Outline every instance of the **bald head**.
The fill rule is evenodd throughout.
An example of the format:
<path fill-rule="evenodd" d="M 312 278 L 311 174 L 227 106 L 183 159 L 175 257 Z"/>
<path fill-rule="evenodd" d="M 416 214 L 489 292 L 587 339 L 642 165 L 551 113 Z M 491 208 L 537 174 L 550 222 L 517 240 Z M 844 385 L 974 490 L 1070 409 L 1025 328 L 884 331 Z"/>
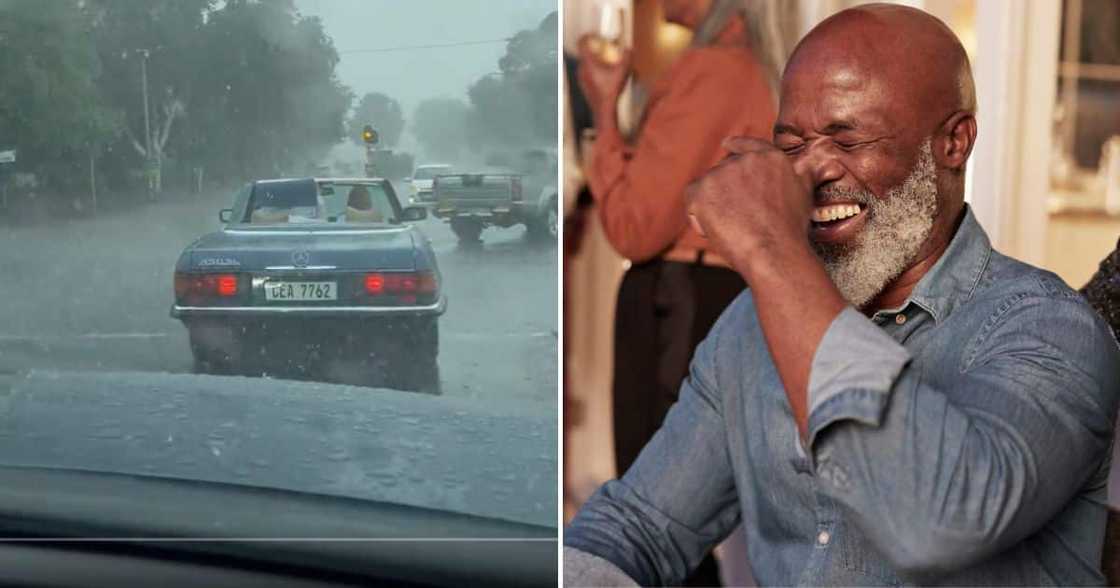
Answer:
<path fill-rule="evenodd" d="M 817 68 L 828 68 L 838 72 L 855 72 L 894 87 L 897 98 L 902 98 L 913 108 L 921 110 L 932 108 L 936 113 L 960 110 L 976 113 L 975 87 L 967 54 L 957 37 L 943 22 L 928 13 L 909 7 L 890 4 L 870 4 L 839 12 L 818 25 L 799 43 L 789 61 L 787 73 L 813 61 Z"/>

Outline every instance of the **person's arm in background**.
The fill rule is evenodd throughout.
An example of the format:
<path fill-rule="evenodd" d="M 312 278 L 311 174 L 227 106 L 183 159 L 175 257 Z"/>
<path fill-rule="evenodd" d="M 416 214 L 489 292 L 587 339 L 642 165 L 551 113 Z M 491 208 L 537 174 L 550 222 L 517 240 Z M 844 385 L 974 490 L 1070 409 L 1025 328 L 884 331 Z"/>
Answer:
<path fill-rule="evenodd" d="M 740 130 L 728 128 L 743 109 L 758 109 L 758 129 L 751 129 L 756 136 L 768 136 L 772 110 L 768 93 L 760 91 L 757 96 L 729 90 L 726 72 L 743 66 L 733 55 L 710 53 L 700 59 L 696 53 L 687 53 L 675 69 L 675 75 L 666 94 L 656 97 L 644 119 L 637 144 L 628 146 L 618 127 L 616 107 L 628 67 L 626 59 L 614 66 L 605 64 L 589 51 L 582 50 L 579 77 L 594 114 L 596 134 L 593 160 L 587 173 L 587 179 L 598 207 L 605 233 L 614 248 L 624 257 L 639 262 L 653 258 L 671 246 L 687 224 L 684 188 L 712 164 L 723 138 Z M 765 90 L 766 86 L 759 73 L 758 89 Z"/>
<path fill-rule="evenodd" d="M 1081 292 L 1092 306 L 1109 324 L 1115 336 L 1120 340 L 1120 241 L 1118 241 L 1116 250 L 1103 260 L 1094 276 L 1082 287 Z"/>
<path fill-rule="evenodd" d="M 1120 240 L 1116 249 L 1101 262 L 1098 270 L 1080 291 L 1090 304 L 1105 320 L 1111 328 L 1114 336 L 1120 342 Z M 1102 568 L 1109 586 L 1120 586 L 1120 511 L 1115 506 L 1110 505 L 1102 556 Z M 1113 473 L 1118 466 L 1114 459 Z M 1116 474 L 1112 473 L 1109 477 L 1115 479 Z"/>
<path fill-rule="evenodd" d="M 738 310 L 727 312 L 697 349 L 689 375 L 681 386 L 680 399 L 669 411 L 663 425 L 623 477 L 606 483 L 585 503 L 564 534 L 564 585 L 583 586 L 606 582 L 616 586 L 620 572 L 642 586 L 678 585 L 694 570 L 706 553 L 736 527 L 740 517 L 717 378 L 716 353 L 722 331 L 734 336 L 739 323 L 729 322 L 726 329 L 719 326 L 730 316 L 742 316 L 750 311 L 739 304 Z M 581 557 L 574 549 L 594 557 Z"/>

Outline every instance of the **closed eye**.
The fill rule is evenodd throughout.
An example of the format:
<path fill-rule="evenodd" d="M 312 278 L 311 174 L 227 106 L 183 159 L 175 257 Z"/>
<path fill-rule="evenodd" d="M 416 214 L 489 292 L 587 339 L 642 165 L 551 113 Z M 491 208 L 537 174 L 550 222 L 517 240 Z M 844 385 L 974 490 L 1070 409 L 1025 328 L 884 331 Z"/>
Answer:
<path fill-rule="evenodd" d="M 834 141 L 834 144 L 844 151 L 850 151 L 869 144 L 873 143 L 875 141 Z"/>
<path fill-rule="evenodd" d="M 849 151 L 868 146 L 879 141 L 878 139 L 870 139 L 862 141 L 850 139 L 846 141 L 840 141 L 834 140 L 831 142 L 844 151 Z"/>

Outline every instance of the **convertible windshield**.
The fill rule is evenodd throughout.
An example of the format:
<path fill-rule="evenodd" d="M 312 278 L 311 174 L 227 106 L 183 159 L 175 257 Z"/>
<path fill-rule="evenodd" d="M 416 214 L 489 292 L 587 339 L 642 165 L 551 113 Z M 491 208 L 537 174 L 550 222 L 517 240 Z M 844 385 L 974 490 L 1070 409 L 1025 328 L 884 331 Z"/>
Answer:
<path fill-rule="evenodd" d="M 323 223 L 338 224 L 382 223 L 397 223 L 399 204 L 382 181 L 318 181 L 307 179 L 259 182 L 250 188 L 250 196 L 247 209 L 241 221 L 256 225 Z"/>

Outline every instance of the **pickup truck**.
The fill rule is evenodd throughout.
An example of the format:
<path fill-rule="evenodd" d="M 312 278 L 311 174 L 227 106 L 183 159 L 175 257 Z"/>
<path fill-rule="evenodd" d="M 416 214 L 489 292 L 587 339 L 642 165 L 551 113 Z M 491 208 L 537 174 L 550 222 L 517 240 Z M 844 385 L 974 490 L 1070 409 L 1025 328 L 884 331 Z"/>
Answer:
<path fill-rule="evenodd" d="M 478 242 L 483 229 L 493 226 L 504 228 L 524 224 L 531 238 L 542 240 L 556 239 L 558 226 L 557 169 L 556 160 L 543 151 L 534 151 L 526 155 L 527 165 L 521 166 L 524 171 L 497 168 L 475 173 L 444 174 L 436 176 L 433 181 L 433 215 L 448 222 L 460 241 L 466 243 Z"/>

